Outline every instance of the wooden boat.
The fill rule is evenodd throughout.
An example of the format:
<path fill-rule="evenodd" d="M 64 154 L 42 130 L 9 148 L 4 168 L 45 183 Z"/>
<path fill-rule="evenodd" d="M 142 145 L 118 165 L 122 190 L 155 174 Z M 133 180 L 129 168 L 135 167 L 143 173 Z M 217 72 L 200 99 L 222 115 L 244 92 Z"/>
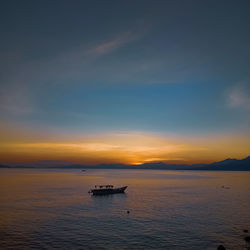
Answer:
<path fill-rule="evenodd" d="M 114 187 L 113 185 L 96 185 L 95 188 L 90 190 L 89 193 L 92 193 L 92 195 L 106 195 L 118 193 L 124 193 L 124 192 L 127 187 L 127 186 L 115 188 Z"/>

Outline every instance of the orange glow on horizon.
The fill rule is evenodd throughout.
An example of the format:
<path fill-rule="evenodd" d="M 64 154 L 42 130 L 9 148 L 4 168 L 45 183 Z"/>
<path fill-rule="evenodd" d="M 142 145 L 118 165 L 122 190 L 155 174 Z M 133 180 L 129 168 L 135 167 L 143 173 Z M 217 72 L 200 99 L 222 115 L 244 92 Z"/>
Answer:
<path fill-rule="evenodd" d="M 209 163 L 227 158 L 243 158 L 249 156 L 250 142 L 250 136 L 225 136 L 199 136 L 201 137 L 187 136 L 183 137 L 158 135 L 146 133 L 137 133 L 133 132 L 127 133 L 121 133 L 103 134 L 81 137 L 76 135 L 72 136 L 54 135 L 54 137 L 44 136 L 39 137 L 39 135 L 28 137 L 26 133 L 15 133 L 19 136 L 15 136 L 8 140 L 8 133 L 3 133 L 0 135 L 3 139 L 0 143 L 0 163 L 36 162 L 37 161 L 64 161 L 72 163 L 87 164 L 93 165 L 103 163 L 120 163 L 132 165 L 139 165 L 144 163 L 157 162 L 163 162 L 177 164 Z"/>

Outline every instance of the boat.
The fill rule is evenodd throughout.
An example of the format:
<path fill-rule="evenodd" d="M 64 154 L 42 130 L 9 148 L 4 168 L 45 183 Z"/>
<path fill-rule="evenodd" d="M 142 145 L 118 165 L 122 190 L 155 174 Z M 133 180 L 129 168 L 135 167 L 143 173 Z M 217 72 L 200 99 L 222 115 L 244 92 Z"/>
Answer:
<path fill-rule="evenodd" d="M 90 190 L 89 193 L 92 193 L 92 195 L 106 195 L 120 193 L 124 193 L 125 189 L 126 191 L 127 186 L 120 187 L 116 188 L 112 185 L 96 185 L 95 188 Z"/>

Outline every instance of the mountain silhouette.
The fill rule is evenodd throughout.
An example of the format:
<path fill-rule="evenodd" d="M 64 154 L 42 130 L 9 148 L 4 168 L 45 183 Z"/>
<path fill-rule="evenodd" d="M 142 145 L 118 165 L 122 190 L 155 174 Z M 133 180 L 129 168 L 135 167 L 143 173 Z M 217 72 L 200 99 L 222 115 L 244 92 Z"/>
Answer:
<path fill-rule="evenodd" d="M 195 164 L 191 165 L 177 164 L 170 164 L 162 162 L 156 162 L 146 163 L 139 165 L 127 165 L 119 163 L 120 164 L 110 164 L 104 163 L 93 166 L 81 164 L 74 164 L 68 165 L 56 166 L 52 164 L 47 166 L 43 166 L 42 168 L 76 168 L 83 169 L 81 168 L 94 169 L 150 169 L 173 170 L 197 170 L 202 171 L 200 170 L 215 171 L 250 171 L 250 155 L 244 159 L 240 160 L 234 159 L 229 158 L 222 161 L 216 162 L 209 164 Z M 15 166 L 9 166 L 0 164 L 0 168 L 15 168 Z M 32 168 L 41 168 L 41 166 L 35 164 Z M 16 166 L 16 168 L 24 168 L 28 166 L 24 166 L 20 167 L 21 166 Z M 28 167 L 31 168 L 31 166 Z"/>

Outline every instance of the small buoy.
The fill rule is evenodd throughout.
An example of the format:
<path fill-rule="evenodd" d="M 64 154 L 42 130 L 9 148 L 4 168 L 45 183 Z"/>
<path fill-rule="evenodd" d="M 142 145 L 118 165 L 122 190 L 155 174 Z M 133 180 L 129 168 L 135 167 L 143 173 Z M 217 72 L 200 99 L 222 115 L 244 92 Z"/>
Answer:
<path fill-rule="evenodd" d="M 243 239 L 247 242 L 250 242 L 250 236 L 247 236 Z"/>
<path fill-rule="evenodd" d="M 127 210 L 127 214 L 131 213 L 129 212 L 131 211 Z"/>
<path fill-rule="evenodd" d="M 217 249 L 218 250 L 226 250 L 226 249 L 223 245 L 219 245 Z"/>
<path fill-rule="evenodd" d="M 243 230 L 244 233 L 248 233 L 248 230 L 246 229 Z"/>

